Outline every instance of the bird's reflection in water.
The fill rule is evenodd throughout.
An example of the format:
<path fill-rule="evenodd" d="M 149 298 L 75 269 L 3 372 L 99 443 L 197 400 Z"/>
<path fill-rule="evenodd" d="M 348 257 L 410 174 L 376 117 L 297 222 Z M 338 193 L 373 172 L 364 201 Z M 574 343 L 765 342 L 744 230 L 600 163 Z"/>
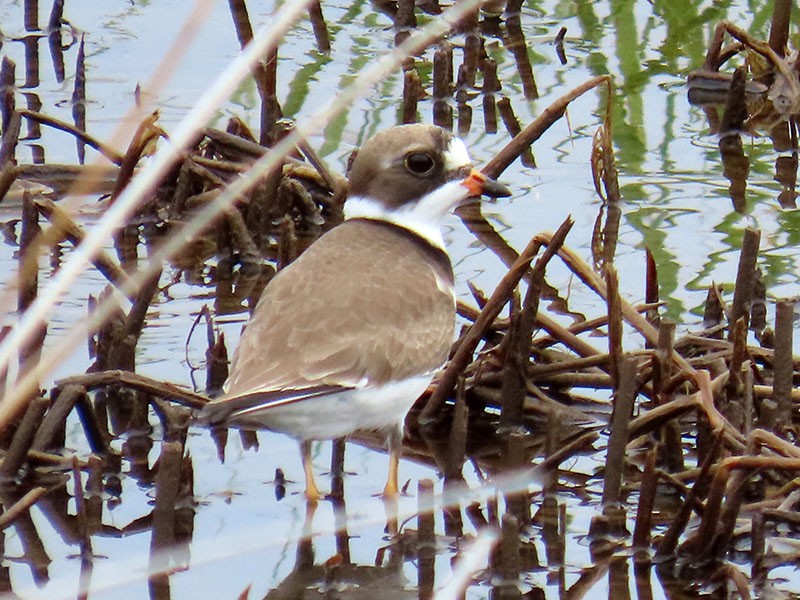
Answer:
<path fill-rule="evenodd" d="M 356 564 L 351 561 L 350 538 L 347 529 L 347 515 L 343 497 L 331 498 L 336 528 L 335 537 L 336 554 L 326 558 L 316 558 L 313 541 L 313 519 L 318 505 L 314 502 L 307 502 L 302 536 L 297 544 L 294 567 L 287 577 L 265 595 L 269 599 L 292 599 L 335 598 L 339 599 L 380 598 L 384 600 L 416 598 L 417 594 L 403 572 L 404 549 L 397 532 L 396 501 L 387 502 L 387 532 L 391 537 L 388 545 L 377 549 L 374 564 Z"/>

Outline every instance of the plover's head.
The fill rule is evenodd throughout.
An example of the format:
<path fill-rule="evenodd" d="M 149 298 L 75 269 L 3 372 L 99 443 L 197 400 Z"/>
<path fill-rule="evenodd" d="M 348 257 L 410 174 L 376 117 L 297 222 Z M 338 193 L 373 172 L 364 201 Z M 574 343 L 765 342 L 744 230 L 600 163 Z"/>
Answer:
<path fill-rule="evenodd" d="M 348 199 L 345 205 L 345 218 L 365 218 L 386 220 L 411 230 L 438 246 L 442 245 L 439 224 L 444 215 L 470 198 L 484 195 L 492 197 L 509 196 L 510 190 L 475 170 L 464 143 L 449 132 L 437 126 L 422 124 L 395 127 L 377 134 L 368 140 L 358 152 L 349 174 L 350 184 Z"/>

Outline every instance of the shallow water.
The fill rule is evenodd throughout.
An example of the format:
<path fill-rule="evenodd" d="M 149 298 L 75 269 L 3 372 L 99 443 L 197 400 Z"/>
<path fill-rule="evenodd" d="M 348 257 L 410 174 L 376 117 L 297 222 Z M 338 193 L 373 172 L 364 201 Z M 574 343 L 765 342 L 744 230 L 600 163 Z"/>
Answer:
<path fill-rule="evenodd" d="M 734 212 L 714 139 L 704 113 L 686 102 L 685 75 L 701 63 L 715 22 L 726 17 L 764 38 L 771 6 L 740 2 L 526 2 L 521 21 L 541 97 L 527 100 L 513 57 L 497 38 L 486 49 L 497 60 L 499 79 L 523 126 L 559 96 L 594 75 L 612 73 L 615 81 L 613 132 L 624 205 L 616 262 L 623 294 L 633 304 L 644 297 L 645 246 L 650 248 L 658 264 L 664 312 L 690 329 L 699 325 L 707 287 L 714 281 L 730 284 L 735 279 L 741 233 L 749 225 L 762 229 L 760 266 L 772 297 L 792 296 L 800 290 L 795 254 L 800 222 L 795 209 L 780 208 L 774 166 L 779 155 L 765 138 L 746 140 L 745 151 L 751 159 L 745 212 Z M 169 583 L 173 598 L 237 596 L 250 585 L 250 598 L 269 594 L 292 574 L 306 517 L 299 457 L 293 440 L 266 432 L 259 435 L 260 451 L 245 450 L 232 432 L 223 465 L 207 431 L 192 429 L 188 444 L 194 462 L 196 507 L 189 555 L 177 558 Z M 600 207 L 589 167 L 591 141 L 604 113 L 604 93 L 591 92 L 572 104 L 567 115 L 533 145 L 537 169 L 514 163 L 500 179 L 515 191 L 513 198 L 484 207 L 484 213 L 517 251 L 538 231 L 554 230 L 569 213 L 577 222 L 566 243 L 590 262 L 592 229 Z M 85 38 L 87 63 L 87 131 L 106 140 L 133 99 L 136 84 L 145 82 L 163 58 L 192 4 L 179 0 L 144 3 L 68 0 L 64 15 Z M 278 97 L 287 117 L 302 118 L 326 101 L 372 59 L 394 48 L 392 22 L 367 2 L 336 2 L 322 6 L 333 39 L 330 56 L 316 51 L 309 22 L 299 23 L 279 48 Z M 138 350 L 138 373 L 192 386 L 192 365 L 203 361 L 204 335 L 188 336 L 194 316 L 204 304 L 214 304 L 214 284 L 199 285 L 176 266 L 166 266 L 161 283 L 177 280 L 153 305 Z M 130 476 L 131 465 L 123 461 L 121 503 L 103 508 L 103 523 L 115 528 L 93 538 L 94 560 L 89 597 L 143 597 L 148 593 L 149 529 L 123 534 L 117 531 L 151 511 L 152 488 L 145 478 Z M 21 1 L 0 3 L 1 53 L 17 62 L 17 105 L 40 106 L 43 112 L 70 122 L 77 43 L 64 49 L 65 77 L 59 82 L 45 38 L 25 29 Z M 216 2 L 176 71 L 156 99 L 163 127 L 170 132 L 239 49 L 226 3 Z M 373 566 L 379 549 L 386 546 L 384 502 L 372 496 L 381 489 L 387 460 L 384 454 L 355 444 L 347 445 L 346 511 L 352 563 Z M 46 579 L 35 580 L 31 567 L 18 557 L 32 552 L 15 528 L 6 531 L 4 564 L 11 590 L 25 598 L 75 597 L 81 566 L 74 540 L 63 538 L 45 512 L 35 507 L 30 514 L 51 560 Z M 592 482 L 587 499 L 569 493 L 558 499 L 567 505 L 567 550 L 563 565 L 546 557 L 548 548 L 538 528 L 529 530 L 540 563 L 526 572 L 519 586 L 524 593 L 539 587 L 549 599 L 563 596 L 594 562 L 584 537 L 599 500 L 599 482 Z M 397 124 L 403 77 L 387 80 L 311 140 L 334 171 L 342 172 L 349 152 L 373 132 Z M 452 217 L 444 230 L 463 300 L 470 301 L 467 280 L 490 293 L 506 268 Z M 19 144 L 18 162 L 77 163 L 76 143 L 66 134 L 43 128 L 42 135 Z M 91 270 L 72 289 L 50 324 L 49 342 L 86 314 L 86 296 L 99 293 L 106 281 Z M 312 526 L 316 565 L 343 551 L 333 532 L 342 526 L 333 504 L 323 501 L 315 513 Z M 477 163 L 488 161 L 508 140 L 501 121 L 498 134 L 485 134 L 481 96 L 471 99 L 472 126 L 465 138 Z M 420 562 L 412 555 L 382 561 L 391 578 L 382 581 L 381 594 L 417 597 Z M 647 597 L 626 561 L 598 578 L 584 597 L 613 597 L 623 587 L 634 597 Z M 599 301 L 555 264 L 547 276 L 576 311 L 596 315 Z M 217 127 L 235 114 L 257 130 L 258 97 L 252 84 L 244 84 L 216 114 Z M 400 477 L 412 483 L 399 508 L 401 516 L 415 514 L 417 481 L 438 476 L 431 467 L 404 460 Z M 444 536 L 444 525 L 437 516 L 436 589 L 449 579 L 452 559 L 462 543 Z M 54 379 L 84 371 L 90 360 L 82 347 L 51 374 Z M 218 319 L 232 350 L 245 316 L 244 312 Z M 800 593 L 800 581 L 791 569 L 772 572 L 780 590 Z M 649 583 L 653 597 L 682 597 L 654 572 Z M 560 27 L 567 26 L 565 66 L 559 62 L 552 40 Z M 0 245 L 2 273 L 16 269 L 14 245 Z M 66 445 L 84 457 L 88 451 L 74 422 Z M 273 480 L 277 467 L 287 473 L 287 496 L 277 501 Z M 254 27 L 267 22 L 274 7 L 250 4 Z M 497 581 L 482 581 L 468 589 L 468 598 L 488 597 Z M 318 444 L 315 459 L 318 474 L 328 470 L 329 444 Z M 569 467 L 589 475 L 602 464 L 583 457 Z M 420 120 L 431 121 L 430 100 L 419 104 Z M 16 218 L 18 209 L 0 207 L 0 221 Z M 145 454 L 151 468 L 159 454 L 158 443 Z M 430 51 L 421 59 L 423 80 L 429 73 Z M 631 349 L 641 347 L 638 336 L 625 338 Z M 81 223 L 89 228 L 96 217 L 85 215 Z M 45 24 L 48 7 L 40 7 L 40 23 Z M 320 475 L 320 483 L 326 490 L 330 479 Z M 87 149 L 87 163 L 98 159 Z"/>

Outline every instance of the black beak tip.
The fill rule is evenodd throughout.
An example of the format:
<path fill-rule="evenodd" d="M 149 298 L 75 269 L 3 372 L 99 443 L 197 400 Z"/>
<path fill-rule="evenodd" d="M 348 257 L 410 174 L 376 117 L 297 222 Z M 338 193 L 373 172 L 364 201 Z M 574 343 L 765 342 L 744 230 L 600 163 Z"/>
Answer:
<path fill-rule="evenodd" d="M 482 194 L 489 197 L 494 198 L 509 197 L 513 194 L 507 186 L 492 179 L 487 178 L 483 186 Z"/>

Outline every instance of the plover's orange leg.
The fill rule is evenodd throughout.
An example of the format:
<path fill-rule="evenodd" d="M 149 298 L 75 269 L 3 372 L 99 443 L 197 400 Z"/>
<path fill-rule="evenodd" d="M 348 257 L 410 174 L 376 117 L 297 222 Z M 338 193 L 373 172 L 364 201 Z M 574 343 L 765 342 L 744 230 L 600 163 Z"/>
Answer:
<path fill-rule="evenodd" d="M 389 497 L 384 495 L 383 500 L 386 520 L 385 533 L 392 537 L 397 535 L 399 530 L 398 523 L 398 496 Z"/>
<path fill-rule="evenodd" d="M 383 493 L 384 498 L 395 498 L 399 495 L 398 476 L 398 470 L 400 458 L 402 451 L 402 428 L 397 428 L 392 430 L 389 437 L 389 462 L 387 480 Z"/>
<path fill-rule="evenodd" d="M 311 454 L 311 441 L 300 441 L 300 445 L 303 468 L 305 476 L 305 483 L 306 487 L 305 492 L 306 498 L 311 502 L 316 502 L 323 498 L 315 482 Z"/>
<path fill-rule="evenodd" d="M 398 478 L 399 452 L 397 452 L 390 450 L 389 461 L 389 466 L 388 470 L 387 481 L 383 491 L 383 496 L 387 498 L 394 498 L 399 495 Z"/>

